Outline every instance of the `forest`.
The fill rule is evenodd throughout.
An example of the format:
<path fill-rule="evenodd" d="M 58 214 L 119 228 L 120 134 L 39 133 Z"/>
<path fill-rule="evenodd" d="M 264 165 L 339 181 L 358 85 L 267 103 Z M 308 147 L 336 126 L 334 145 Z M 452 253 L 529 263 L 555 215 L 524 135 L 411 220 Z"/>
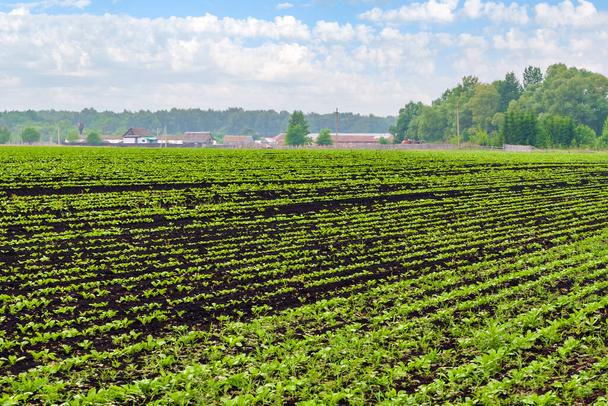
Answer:
<path fill-rule="evenodd" d="M 446 91 L 429 105 L 413 102 L 408 103 L 400 110 L 397 122 L 390 130 L 395 137 L 395 142 L 401 142 L 405 139 L 418 139 L 430 142 L 448 141 L 453 143 L 464 142 L 481 145 L 496 146 L 504 144 L 525 144 L 543 148 L 555 148 L 572 147 L 595 148 L 608 146 L 608 78 L 600 74 L 562 64 L 553 64 L 543 73 L 540 68 L 531 66 L 524 70 L 521 82 L 514 72 L 507 73 L 504 79 L 484 84 L 475 76 L 465 76 L 458 85 Z"/>

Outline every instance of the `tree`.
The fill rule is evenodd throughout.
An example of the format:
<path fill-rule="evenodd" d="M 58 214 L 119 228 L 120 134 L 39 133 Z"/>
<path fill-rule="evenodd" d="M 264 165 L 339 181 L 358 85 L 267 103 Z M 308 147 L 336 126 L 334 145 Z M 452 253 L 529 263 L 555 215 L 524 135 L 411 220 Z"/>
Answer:
<path fill-rule="evenodd" d="M 384 145 L 390 144 L 389 143 L 389 141 L 384 137 L 380 137 L 379 140 L 379 144 Z"/>
<path fill-rule="evenodd" d="M 322 146 L 333 145 L 333 141 L 331 137 L 331 133 L 329 129 L 322 129 L 319 134 L 316 140 L 316 144 Z"/>
<path fill-rule="evenodd" d="M 423 106 L 421 113 L 413 119 L 408 130 L 408 136 L 411 135 L 411 138 L 428 141 L 443 141 L 446 137 L 446 131 L 447 125 L 446 123 L 448 118 L 446 114 L 438 108 L 427 106 Z"/>
<path fill-rule="evenodd" d="M 294 111 L 290 117 L 288 123 L 288 127 L 285 139 L 285 145 L 303 145 L 310 144 L 311 141 L 308 135 L 310 133 L 308 124 L 302 111 Z"/>
<path fill-rule="evenodd" d="M 502 138 L 506 144 L 512 144 L 531 145 L 538 146 L 539 140 L 539 134 L 537 122 L 537 116 L 531 111 L 522 110 L 512 105 L 504 115 L 501 134 Z"/>
<path fill-rule="evenodd" d="M 563 64 L 556 64 L 550 66 L 547 70 L 546 76 L 542 84 L 532 92 L 527 92 L 520 101 L 525 108 L 534 110 L 538 113 L 546 113 L 554 115 L 564 116 L 572 118 L 576 124 L 585 124 L 594 129 L 595 133 L 600 133 L 608 112 L 608 80 L 605 76 L 587 71 L 583 69 L 569 68 Z"/>
<path fill-rule="evenodd" d="M 80 140 L 79 134 L 77 129 L 73 128 L 70 128 L 67 132 L 66 136 L 66 140 L 70 143 L 76 142 Z"/>
<path fill-rule="evenodd" d="M 87 143 L 91 145 L 100 145 L 104 142 L 98 132 L 91 132 L 87 135 L 86 140 L 87 138 Z"/>
<path fill-rule="evenodd" d="M 597 139 L 597 135 L 594 130 L 590 127 L 581 123 L 580 125 L 576 126 L 575 131 L 575 136 L 573 146 L 584 147 L 592 147 L 596 145 Z"/>
<path fill-rule="evenodd" d="M 5 144 L 9 142 L 10 141 L 11 135 L 10 131 L 6 128 L 2 127 L 0 127 L 0 144 Z"/>
<path fill-rule="evenodd" d="M 475 92 L 467 104 L 468 109 L 471 111 L 473 124 L 476 128 L 480 128 L 486 131 L 490 131 L 492 128 L 492 119 L 497 112 L 500 106 L 500 95 L 495 86 L 486 84 L 480 84 L 476 87 Z"/>
<path fill-rule="evenodd" d="M 481 128 L 477 128 L 472 130 L 471 134 L 469 137 L 469 142 L 476 145 L 487 146 L 491 145 L 490 144 L 490 138 L 489 134 L 483 129 Z"/>
<path fill-rule="evenodd" d="M 522 92 L 522 88 L 520 83 L 513 72 L 506 73 L 506 75 L 504 80 L 499 81 L 496 83 L 498 92 L 500 96 L 500 102 L 499 111 L 506 111 L 509 106 L 509 104 L 512 100 L 516 100 L 520 97 Z"/>
<path fill-rule="evenodd" d="M 524 90 L 526 90 L 533 86 L 541 84 L 543 80 L 543 75 L 541 69 L 537 67 L 529 66 L 524 70 L 523 79 L 523 86 Z"/>
<path fill-rule="evenodd" d="M 28 127 L 22 130 L 21 137 L 22 141 L 26 143 L 31 144 L 40 140 L 41 136 L 40 132 L 34 128 L 30 127 Z"/>
<path fill-rule="evenodd" d="M 550 114 L 543 114 L 539 124 L 543 139 L 549 141 L 550 145 L 557 147 L 571 147 L 575 142 L 576 130 L 576 126 L 573 120 L 569 117 Z"/>
<path fill-rule="evenodd" d="M 393 135 L 393 139 L 395 144 L 399 144 L 407 137 L 407 133 L 411 122 L 417 116 L 421 113 L 423 105 L 421 102 L 416 103 L 410 102 L 400 109 L 399 114 L 397 121 L 394 125 L 390 127 L 389 132 Z"/>

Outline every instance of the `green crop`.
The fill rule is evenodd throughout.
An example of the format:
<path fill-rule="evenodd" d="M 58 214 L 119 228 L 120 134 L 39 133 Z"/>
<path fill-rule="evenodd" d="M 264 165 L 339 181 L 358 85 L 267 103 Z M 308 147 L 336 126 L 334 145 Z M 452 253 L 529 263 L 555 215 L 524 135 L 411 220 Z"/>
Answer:
<path fill-rule="evenodd" d="M 86 148 L 2 148 L 0 154 L 0 404 L 8 404 L 446 404 L 606 404 L 608 372 L 608 155 L 561 153 L 512 154 L 493 152 L 318 151 L 173 150 Z"/>

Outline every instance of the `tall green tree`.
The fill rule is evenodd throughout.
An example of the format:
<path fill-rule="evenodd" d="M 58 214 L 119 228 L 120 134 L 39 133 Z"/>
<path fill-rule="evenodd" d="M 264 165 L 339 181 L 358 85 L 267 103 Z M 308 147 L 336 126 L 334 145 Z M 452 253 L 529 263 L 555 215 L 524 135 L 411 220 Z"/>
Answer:
<path fill-rule="evenodd" d="M 533 112 L 510 107 L 504 115 L 504 121 L 502 127 L 502 138 L 506 144 L 533 145 L 538 147 L 539 139 L 539 133 L 537 123 L 537 117 Z"/>
<path fill-rule="evenodd" d="M 23 142 L 30 144 L 40 141 L 41 137 L 41 136 L 40 132 L 36 129 L 31 127 L 28 127 L 23 129 L 21 133 L 21 138 Z"/>
<path fill-rule="evenodd" d="M 0 144 L 5 144 L 9 142 L 11 137 L 11 133 L 7 128 L 1 127 L 0 128 Z"/>
<path fill-rule="evenodd" d="M 543 79 L 543 75 L 541 69 L 537 67 L 529 66 L 524 70 L 523 77 L 523 88 L 528 89 L 532 86 L 538 85 L 542 83 Z"/>
<path fill-rule="evenodd" d="M 446 132 L 448 116 L 440 109 L 435 106 L 424 106 L 420 114 L 413 119 L 408 130 L 408 134 L 411 134 L 411 138 L 432 142 L 441 141 L 446 138 Z"/>
<path fill-rule="evenodd" d="M 550 146 L 559 147 L 569 147 L 575 145 L 576 130 L 576 126 L 572 118 L 568 117 L 551 114 L 542 114 L 539 124 L 541 133 L 543 133 L 544 139 L 548 139 L 550 142 Z"/>
<path fill-rule="evenodd" d="M 289 117 L 288 127 L 285 139 L 285 144 L 294 146 L 310 144 L 311 141 L 308 135 L 310 133 L 308 124 L 302 111 L 294 111 L 290 118 Z"/>
<path fill-rule="evenodd" d="M 580 125 L 576 126 L 574 139 L 573 146 L 580 147 L 584 147 L 588 148 L 593 147 L 596 145 L 598 139 L 597 135 L 594 130 L 590 127 L 581 123 Z"/>
<path fill-rule="evenodd" d="M 494 85 L 480 84 L 476 87 L 475 92 L 468 102 L 467 106 L 472 114 L 473 127 L 480 128 L 487 132 L 491 131 L 493 118 L 500 107 L 500 95 Z"/>
<path fill-rule="evenodd" d="M 503 80 L 497 82 L 497 89 L 500 96 L 500 100 L 499 111 L 506 111 L 509 106 L 509 103 L 513 100 L 517 100 L 521 96 L 522 92 L 522 87 L 519 81 L 513 72 L 508 72 Z"/>
<path fill-rule="evenodd" d="M 605 76 L 587 71 L 583 69 L 569 68 L 563 64 L 557 64 L 549 67 L 542 85 L 537 88 L 532 92 L 526 92 L 519 102 L 524 108 L 531 109 L 539 113 L 545 113 L 562 116 L 571 117 L 576 124 L 584 124 L 594 129 L 595 133 L 600 133 L 608 112 L 608 80 Z"/>
<path fill-rule="evenodd" d="M 410 102 L 400 109 L 397 121 L 394 125 L 389 128 L 389 132 L 393 135 L 393 142 L 396 144 L 400 144 L 407 136 L 409 127 L 412 120 L 418 115 L 419 115 L 424 105 L 420 102 L 416 103 Z"/>

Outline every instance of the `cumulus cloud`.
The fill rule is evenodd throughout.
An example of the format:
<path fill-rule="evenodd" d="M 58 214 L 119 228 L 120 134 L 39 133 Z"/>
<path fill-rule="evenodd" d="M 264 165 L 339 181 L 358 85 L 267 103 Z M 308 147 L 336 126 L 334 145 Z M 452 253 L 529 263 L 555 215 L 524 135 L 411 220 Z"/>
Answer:
<path fill-rule="evenodd" d="M 284 10 L 289 9 L 294 7 L 294 4 L 287 2 L 282 2 L 284 3 L 279 3 L 276 5 L 276 9 L 279 10 Z"/>
<path fill-rule="evenodd" d="M 404 36 L 397 41 L 388 41 L 369 26 L 320 21 L 311 27 L 290 16 L 278 17 L 272 20 L 222 18 L 209 14 L 197 17 L 137 18 L 124 15 L 81 15 L 77 18 L 66 15 L 0 13 L 0 83 L 3 87 L 0 103 L 11 108 L 82 108 L 88 106 L 118 110 L 124 109 L 186 107 L 198 106 L 219 108 L 237 105 L 252 108 L 304 109 L 322 111 L 334 108 L 337 101 L 344 109 L 377 114 L 392 114 L 401 101 L 414 95 L 428 101 L 429 97 L 423 94 L 422 79 L 396 87 L 399 77 L 407 75 L 412 78 L 427 74 L 434 69 L 432 42 L 425 34 Z M 391 83 L 401 92 L 389 91 Z"/>
<path fill-rule="evenodd" d="M 451 16 L 430 21 L 446 21 L 450 18 L 486 19 L 494 24 L 491 30 L 468 30 L 466 26 L 457 32 L 444 25 L 414 29 L 396 24 L 342 23 L 321 20 L 309 25 L 292 16 L 283 16 L 272 19 L 218 17 L 211 14 L 190 17 L 138 18 L 125 15 L 58 15 L 12 12 L 0 14 L 0 103 L 8 109 L 64 108 L 79 109 L 90 106 L 111 110 L 183 107 L 221 108 L 238 105 L 247 108 L 302 109 L 308 111 L 331 111 L 338 105 L 344 110 L 378 114 L 393 114 L 408 100 L 430 101 L 466 74 L 475 74 L 485 81 L 494 81 L 509 71 L 519 71 L 531 64 L 545 68 L 556 61 L 608 72 L 608 32 L 601 24 L 584 28 L 559 22 L 552 25 L 540 17 L 555 12 L 565 12 L 582 20 L 603 18 L 602 12 L 588 7 L 583 0 L 575 3 L 567 1 L 534 9 L 530 16 L 537 25 L 523 24 L 522 3 L 503 4 L 496 1 L 467 0 L 459 8 L 446 2 L 430 1 L 409 4 L 419 13 L 416 21 L 424 21 L 426 8 L 433 4 L 448 7 Z M 382 14 L 390 21 L 403 21 L 403 14 Z"/>
<path fill-rule="evenodd" d="M 513 2 L 508 5 L 502 2 L 475 0 L 465 0 L 463 8 L 463 13 L 466 17 L 474 19 L 485 18 L 489 19 L 494 22 L 507 22 L 517 24 L 525 24 L 529 22 L 528 9 L 526 5 L 522 5 L 516 2 Z"/>
<path fill-rule="evenodd" d="M 608 23 L 608 14 L 599 12 L 592 2 L 585 0 L 577 0 L 575 4 L 570 0 L 564 0 L 561 3 L 554 5 L 543 2 L 535 6 L 535 19 L 538 24 L 549 27 L 569 26 L 580 27 L 593 27 Z"/>
<path fill-rule="evenodd" d="M 377 7 L 360 15 L 360 19 L 368 20 L 377 23 L 393 23 L 416 22 L 429 22 L 448 23 L 455 20 L 455 11 L 458 6 L 459 0 L 428 0 L 424 2 L 416 2 L 396 9 L 386 10 Z"/>

